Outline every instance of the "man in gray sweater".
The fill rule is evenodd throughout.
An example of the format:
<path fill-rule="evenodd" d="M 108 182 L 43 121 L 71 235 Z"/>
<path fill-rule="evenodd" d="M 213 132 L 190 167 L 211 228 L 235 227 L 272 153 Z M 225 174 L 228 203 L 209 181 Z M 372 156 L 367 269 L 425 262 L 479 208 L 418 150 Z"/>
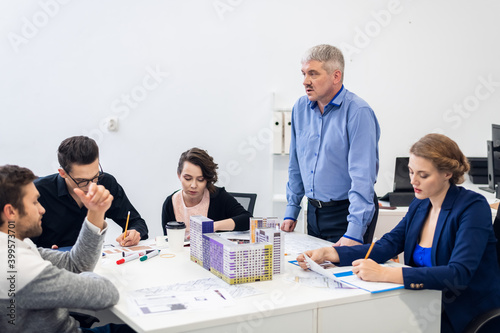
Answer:
<path fill-rule="evenodd" d="M 36 176 L 28 169 L 10 165 L 0 166 L 0 309 L 0 332 L 81 332 L 78 322 L 69 315 L 68 308 L 75 308 L 97 310 L 109 307 L 117 303 L 119 298 L 118 290 L 110 281 L 92 272 L 100 256 L 107 226 L 103 216 L 114 198 L 102 185 L 92 184 L 87 194 L 78 189 L 74 190 L 87 208 L 88 213 L 76 243 L 71 252 L 62 252 L 36 247 L 29 238 L 40 235 L 42 231 L 41 220 L 45 210 L 38 201 L 39 194 L 33 182 Z"/>

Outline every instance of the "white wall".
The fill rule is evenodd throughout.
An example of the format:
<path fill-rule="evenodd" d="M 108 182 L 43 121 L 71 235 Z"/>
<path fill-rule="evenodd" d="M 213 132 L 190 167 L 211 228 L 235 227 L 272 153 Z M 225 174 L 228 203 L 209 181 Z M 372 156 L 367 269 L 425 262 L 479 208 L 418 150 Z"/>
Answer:
<path fill-rule="evenodd" d="M 380 1 L 286 0 L 101 1 L 40 0 L 36 1 L 1 1 L 0 6 L 0 106 L 2 120 L 0 134 L 0 164 L 17 164 L 29 167 L 41 176 L 57 170 L 56 148 L 65 137 L 83 134 L 91 136 L 100 144 L 102 167 L 117 177 L 134 204 L 146 219 L 153 236 L 160 233 L 160 208 L 165 197 L 179 187 L 175 169 L 180 152 L 195 146 L 207 149 L 220 165 L 222 185 L 233 191 L 258 192 L 256 215 L 284 217 L 282 211 L 273 212 L 272 192 L 284 192 L 286 180 L 286 159 L 272 156 L 269 138 L 272 110 L 290 108 L 303 92 L 299 58 L 307 48 L 320 43 L 329 43 L 342 47 L 346 57 L 345 86 L 366 100 L 374 108 L 381 126 L 379 179 L 375 190 L 380 194 L 391 191 L 394 157 L 406 155 L 410 144 L 428 132 L 439 131 L 455 139 L 468 156 L 486 156 L 485 142 L 491 135 L 491 123 L 500 123 L 500 4 L 496 1 Z M 119 131 L 110 133 L 100 128 L 101 121 L 109 116 L 119 117 Z"/>

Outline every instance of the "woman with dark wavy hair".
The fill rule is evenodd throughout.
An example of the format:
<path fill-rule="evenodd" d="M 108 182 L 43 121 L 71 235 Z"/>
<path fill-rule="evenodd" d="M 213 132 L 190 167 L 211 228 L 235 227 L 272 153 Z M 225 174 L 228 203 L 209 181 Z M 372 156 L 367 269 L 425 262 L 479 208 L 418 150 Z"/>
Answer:
<path fill-rule="evenodd" d="M 181 189 L 168 196 L 163 205 L 162 212 L 162 225 L 164 234 L 166 234 L 165 226 L 168 221 L 178 221 L 186 223 L 186 238 L 189 238 L 189 217 L 195 215 L 201 215 L 209 218 L 215 221 L 214 226 L 215 231 L 243 231 L 249 229 L 249 219 L 252 215 L 246 210 L 223 188 L 215 186 L 217 179 L 217 165 L 211 156 L 204 150 L 197 148 L 192 148 L 182 153 L 178 163 L 177 174 L 181 184 Z"/>

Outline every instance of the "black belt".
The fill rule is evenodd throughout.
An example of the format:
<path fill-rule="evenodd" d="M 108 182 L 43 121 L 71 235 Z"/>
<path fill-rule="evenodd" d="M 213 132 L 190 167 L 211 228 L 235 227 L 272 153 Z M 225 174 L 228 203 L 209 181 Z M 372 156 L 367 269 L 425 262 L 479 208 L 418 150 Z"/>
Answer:
<path fill-rule="evenodd" d="M 328 202 L 324 202 L 319 200 L 308 198 L 309 203 L 313 206 L 317 208 L 319 208 L 335 206 L 341 205 L 349 203 L 349 201 L 348 199 L 336 201 L 334 200 Z"/>

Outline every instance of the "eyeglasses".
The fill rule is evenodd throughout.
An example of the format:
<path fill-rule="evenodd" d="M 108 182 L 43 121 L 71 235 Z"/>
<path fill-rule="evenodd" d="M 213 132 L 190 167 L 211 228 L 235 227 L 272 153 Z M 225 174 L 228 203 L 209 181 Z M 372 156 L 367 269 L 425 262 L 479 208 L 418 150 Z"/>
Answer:
<path fill-rule="evenodd" d="M 75 180 L 66 170 L 66 173 L 70 178 L 76 184 L 78 188 L 83 188 L 87 187 L 90 183 L 96 183 L 102 179 L 103 175 L 103 171 L 101 166 L 99 162 L 99 167 L 100 171 L 99 172 L 96 176 L 91 179 L 83 179 L 79 181 Z"/>

